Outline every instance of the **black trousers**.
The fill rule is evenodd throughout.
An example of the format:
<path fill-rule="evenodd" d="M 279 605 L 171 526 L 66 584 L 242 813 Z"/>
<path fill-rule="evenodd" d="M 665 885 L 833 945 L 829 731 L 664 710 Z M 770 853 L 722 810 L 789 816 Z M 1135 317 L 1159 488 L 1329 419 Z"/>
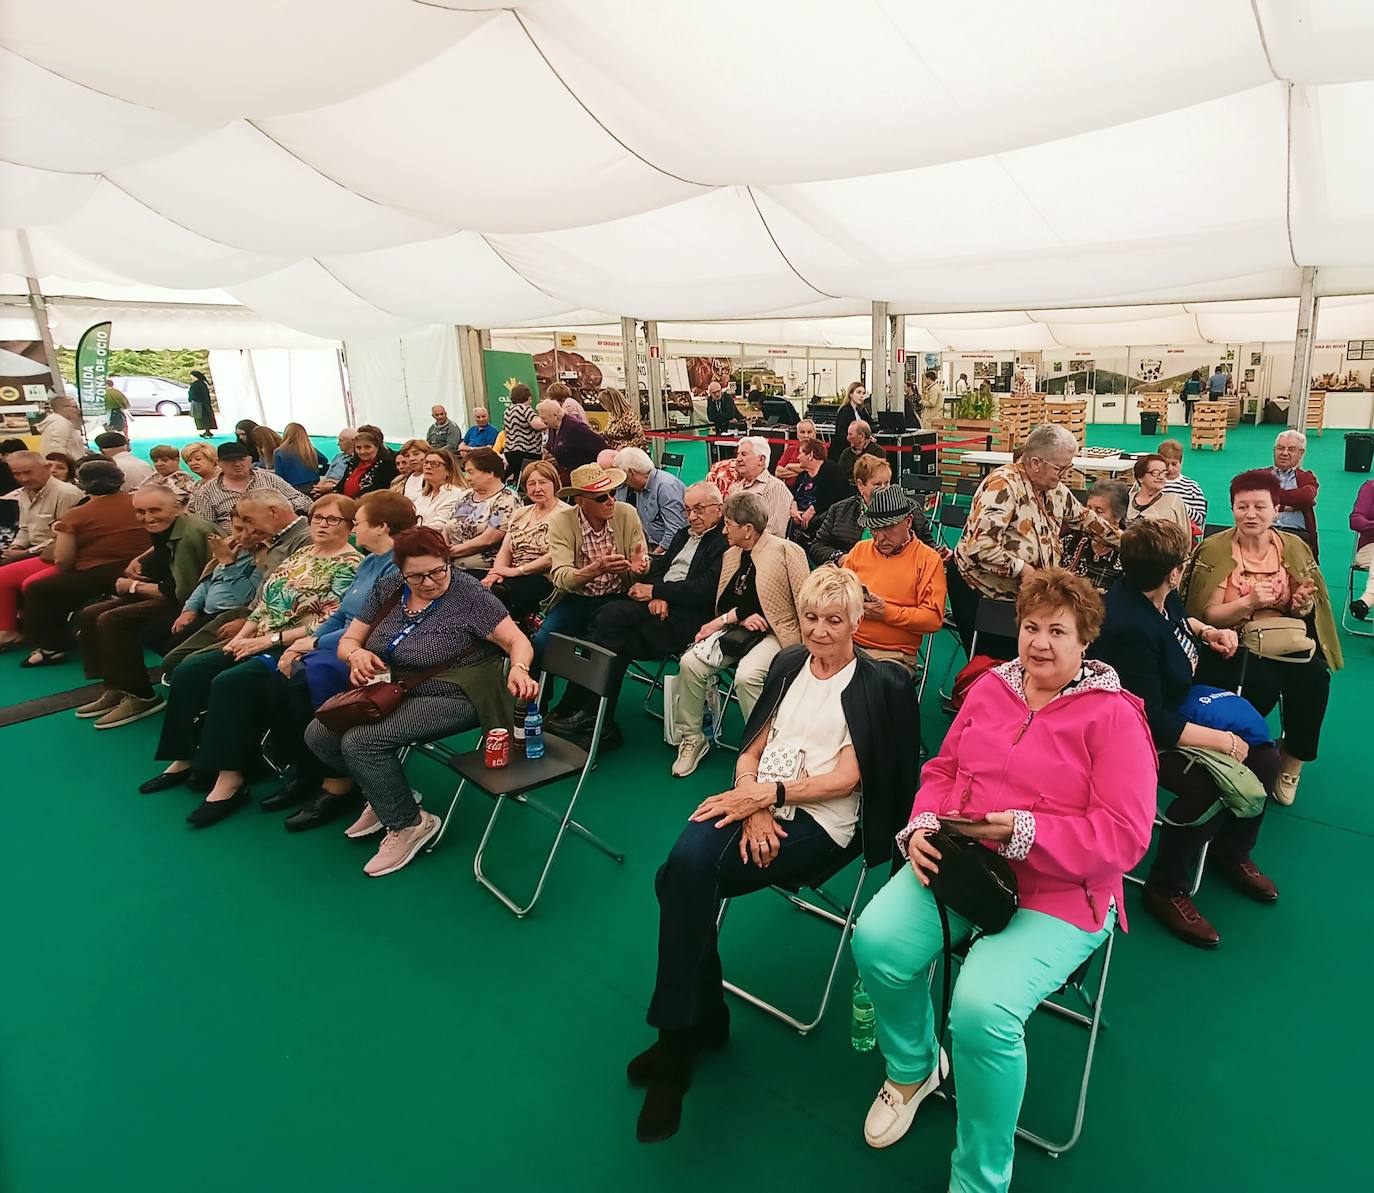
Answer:
<path fill-rule="evenodd" d="M 324 764 L 304 742 L 305 731 L 316 715 L 303 673 L 299 670 L 290 680 L 279 676 L 263 689 L 263 705 L 271 730 L 270 749 L 273 760 L 294 766 L 296 781 L 316 788 L 329 773 Z"/>
<path fill-rule="evenodd" d="M 1241 820 L 1225 807 L 1203 824 L 1184 827 L 1162 826 L 1156 855 L 1147 878 L 1147 885 L 1172 895 L 1188 893 L 1202 848 L 1211 843 L 1211 858 L 1227 861 L 1247 860 L 1259 837 L 1264 814 Z M 1188 769 L 1185 757 L 1167 751 L 1160 756 L 1159 785 L 1176 796 L 1165 811 L 1169 819 L 1180 824 L 1204 815 L 1218 800 L 1217 787 L 1204 767 L 1195 765 Z M 1272 795 L 1279 770 L 1279 753 L 1274 744 L 1251 748 L 1245 764 L 1260 780 L 1266 792 Z"/>
<path fill-rule="evenodd" d="M 672 611 L 665 620 L 650 612 L 647 603 L 626 598 L 610 602 L 597 611 L 582 636 L 589 641 L 605 647 L 616 654 L 616 671 L 613 677 L 607 719 L 614 720 L 624 675 L 633 660 L 660 659 L 681 654 L 692 641 L 707 616 L 702 610 Z M 592 693 L 570 684 L 564 698 L 569 709 L 594 707 L 595 699 Z"/>
<path fill-rule="evenodd" d="M 971 652 L 979 601 L 983 599 L 981 594 L 963 579 L 952 556 L 946 563 L 947 585 L 951 613 L 956 625 L 958 634 L 966 654 Z M 1017 643 L 1014 638 L 993 634 L 984 633 L 978 635 L 978 653 L 988 655 L 998 659 L 1014 659 L 1017 655 Z"/>
<path fill-rule="evenodd" d="M 546 575 L 527 575 L 512 577 L 503 577 L 496 582 L 491 591 L 505 606 L 513 618 L 518 619 L 536 612 L 552 592 L 554 587 Z"/>
<path fill-rule="evenodd" d="M 646 1020 L 661 1031 L 687 1029 L 705 1021 L 723 1002 L 721 965 L 717 947 L 716 921 L 721 899 L 749 893 L 777 883 L 802 880 L 819 872 L 841 849 L 811 816 L 801 809 L 786 825 L 776 859 L 766 869 L 741 859 L 739 846 L 743 825 L 737 822 L 717 830 L 711 822 L 689 822 L 656 875 L 655 888 L 660 907 L 657 980 Z"/>
<path fill-rule="evenodd" d="M 1294 759 L 1306 762 L 1317 758 L 1320 734 L 1329 697 L 1330 671 L 1320 651 L 1308 663 L 1287 663 L 1249 655 L 1245 668 L 1244 697 L 1265 717 L 1283 697 L 1283 746 Z M 1227 660 L 1212 651 L 1204 651 L 1198 663 L 1197 682 L 1235 691 L 1240 682 L 1242 651 Z"/>
<path fill-rule="evenodd" d="M 507 477 L 519 487 L 520 479 L 524 469 L 528 464 L 541 458 L 541 454 L 537 452 L 529 453 L 514 451 L 507 451 L 505 455 L 507 463 Z"/>
<path fill-rule="evenodd" d="M 261 739 L 267 723 L 265 719 L 266 695 L 277 678 L 262 657 L 251 657 L 240 663 L 219 649 L 196 652 L 179 665 L 171 682 L 168 704 L 155 757 L 165 761 L 189 760 L 200 774 L 213 774 L 223 770 L 250 771 L 261 758 Z M 273 648 L 272 658 L 279 656 L 281 648 Z M 196 718 L 204 713 L 197 733 Z"/>
<path fill-rule="evenodd" d="M 117 596 L 85 607 L 80 614 L 82 656 L 86 678 L 102 680 L 107 687 L 146 699 L 154 694 L 144 662 L 145 643 L 149 637 L 165 636 L 177 614 L 176 604 L 162 596 L 152 598 Z"/>

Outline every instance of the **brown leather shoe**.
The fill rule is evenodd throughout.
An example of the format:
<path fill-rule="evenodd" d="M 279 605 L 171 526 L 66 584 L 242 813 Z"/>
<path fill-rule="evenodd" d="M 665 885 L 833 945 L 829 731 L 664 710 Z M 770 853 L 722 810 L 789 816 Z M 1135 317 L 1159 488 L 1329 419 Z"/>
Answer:
<path fill-rule="evenodd" d="M 1243 894 L 1256 901 L 1264 903 L 1272 903 L 1278 901 L 1279 893 L 1275 884 L 1247 858 L 1232 860 L 1217 859 L 1218 872 Z"/>
<path fill-rule="evenodd" d="M 1146 910 L 1158 920 L 1174 935 L 1185 942 L 1201 948 L 1214 948 L 1219 944 L 1220 938 L 1216 930 L 1199 912 L 1190 897 L 1185 894 L 1171 894 L 1146 887 L 1143 893 L 1143 902 Z"/>

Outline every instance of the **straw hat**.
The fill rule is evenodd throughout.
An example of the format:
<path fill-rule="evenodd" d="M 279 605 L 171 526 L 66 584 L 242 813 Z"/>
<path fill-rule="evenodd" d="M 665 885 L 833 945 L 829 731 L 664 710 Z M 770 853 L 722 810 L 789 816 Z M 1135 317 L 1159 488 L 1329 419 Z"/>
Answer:
<path fill-rule="evenodd" d="M 571 485 L 559 489 L 558 498 L 563 500 L 581 495 L 597 496 L 607 493 L 613 494 L 626 481 L 626 472 L 617 468 L 606 469 L 596 463 L 589 463 L 572 470 L 570 477 Z"/>

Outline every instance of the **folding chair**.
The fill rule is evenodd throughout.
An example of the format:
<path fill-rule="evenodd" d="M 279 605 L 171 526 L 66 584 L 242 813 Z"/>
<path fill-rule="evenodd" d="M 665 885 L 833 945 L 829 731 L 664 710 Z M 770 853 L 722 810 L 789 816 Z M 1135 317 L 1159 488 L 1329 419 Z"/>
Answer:
<path fill-rule="evenodd" d="M 1351 614 L 1349 607 L 1355 598 L 1355 580 L 1357 573 L 1369 571 L 1358 566 L 1352 558 L 1348 574 L 1346 599 L 1341 612 L 1341 625 L 1346 632 L 1354 636 L 1374 637 L 1374 623 L 1359 620 Z"/>
<path fill-rule="evenodd" d="M 1155 828 L 1163 826 L 1181 828 L 1193 827 L 1204 822 L 1221 810 L 1222 804 L 1219 799 L 1213 809 L 1192 822 L 1174 822 L 1161 810 L 1157 809 L 1154 819 Z M 1206 842 L 1201 850 L 1188 894 L 1190 898 L 1196 895 L 1201 886 L 1210 842 Z M 1143 887 L 1146 883 L 1146 879 L 1133 873 L 1126 873 L 1123 878 L 1132 884 Z M 1165 791 L 1172 800 L 1174 794 L 1161 786 L 1160 791 Z"/>
<path fill-rule="evenodd" d="M 1016 1130 L 1016 1135 L 1056 1158 L 1076 1145 L 1081 1135 L 1094 1056 L 1099 1031 L 1107 1026 L 1101 1017 L 1114 945 L 1115 930 L 1069 977 L 1057 993 L 1071 992 L 1082 1004 L 1082 1010 L 1060 1004 L 1047 997 L 1037 1008 L 1088 1028 L 1089 1034 L 1071 1133 L 1061 1142 L 1052 1141 L 1019 1125 Z M 1097 983 L 1090 994 L 1087 985 L 1094 962 L 1100 955 Z M 957 1105 L 957 1098 L 952 1090 L 942 1088 L 936 1091 L 937 1095 Z M 961 963 L 968 948 L 967 944 L 955 950 L 954 961 Z M 929 979 L 932 983 L 939 960 L 930 966 Z M 953 1074 L 957 1085 L 958 1070 Z"/>
<path fill-rule="evenodd" d="M 743 711 L 736 693 L 737 673 L 735 665 L 729 665 L 716 675 L 715 682 L 716 689 L 720 691 L 720 682 L 723 677 L 726 681 L 724 692 L 719 701 L 719 715 L 714 718 L 711 738 L 714 745 L 738 753 L 741 747 L 726 741 L 722 738 L 724 722 L 732 702 L 740 706 L 743 717 Z"/>
<path fill-rule="evenodd" d="M 645 662 L 637 660 L 631 662 L 627 671 L 629 677 L 648 685 L 649 690 L 643 703 L 643 711 L 660 720 L 664 719 L 665 712 L 656 712 L 650 707 L 655 691 L 664 690 L 664 679 L 671 657 L 666 657 L 658 661 L 657 671 L 651 672 Z"/>
<path fill-rule="evenodd" d="M 496 801 L 474 858 L 474 877 L 518 917 L 525 917 L 538 900 L 563 837 L 569 829 L 620 863 L 625 857 L 572 818 L 579 795 L 595 762 L 603 727 L 614 670 L 615 654 L 597 645 L 554 633 L 545 649 L 540 682 L 541 702 L 551 675 L 582 686 L 598 696 L 597 712 L 589 750 L 585 751 L 556 734 L 544 734 L 545 754 L 536 760 L 512 755 L 506 768 L 487 768 L 482 748 L 448 756 L 447 765 L 461 778 L 431 851 L 440 843 L 466 785 L 471 783 Z M 484 874 L 483 857 L 497 822 L 509 801 L 521 804 L 560 824 L 531 897 L 522 907 Z M 526 793 L 576 775 L 578 781 L 565 810 L 562 814 L 531 798 Z"/>
<path fill-rule="evenodd" d="M 980 634 L 991 634 L 1016 639 L 1019 631 L 1014 602 L 980 597 L 975 614 L 974 630 L 967 655 L 970 660 L 978 654 L 978 639 Z M 953 713 L 951 703 L 953 694 L 952 689 L 946 694 L 945 688 L 956 656 L 952 653 L 943 678 L 940 693 L 943 704 L 947 713 Z M 947 620 L 946 628 L 950 628 Z"/>
<path fill-rule="evenodd" d="M 684 464 L 684 454 L 680 453 L 663 452 L 660 457 L 659 468 L 665 471 L 672 472 L 680 477 Z"/>
<path fill-rule="evenodd" d="M 962 533 L 968 519 L 969 513 L 968 509 L 952 501 L 944 501 L 937 511 L 936 528 L 936 540 L 939 545 L 950 547 L 957 545 L 958 535 L 953 543 L 946 542 L 945 531 L 951 528 Z"/>
<path fill-rule="evenodd" d="M 822 871 L 803 882 L 779 885 L 769 888 L 786 898 L 794 907 L 840 927 L 839 937 L 817 1010 L 813 1018 L 805 1022 L 762 998 L 728 981 L 722 983 L 725 990 L 792 1027 L 804 1036 L 820 1024 L 829 1003 L 838 969 L 851 934 L 867 872 L 867 863 L 861 865 L 856 885 L 847 907 L 835 901 L 822 889 L 823 884 L 844 870 L 863 853 L 862 833 L 856 832 L 851 844 L 844 850 Z M 722 899 L 716 927 L 719 932 L 731 899 Z M 812 891 L 824 905 L 810 902 L 800 896 L 803 890 Z"/>

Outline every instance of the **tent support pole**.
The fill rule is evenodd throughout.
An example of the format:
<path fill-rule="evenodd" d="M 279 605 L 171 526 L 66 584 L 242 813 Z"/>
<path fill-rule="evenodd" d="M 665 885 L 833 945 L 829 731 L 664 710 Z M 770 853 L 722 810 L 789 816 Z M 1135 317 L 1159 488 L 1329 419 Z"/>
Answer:
<path fill-rule="evenodd" d="M 657 321 L 649 320 L 643 323 L 648 354 L 647 366 L 648 380 L 648 408 L 651 428 L 659 430 L 668 428 L 663 392 L 663 364 Z M 638 401 L 637 394 L 630 399 L 631 409 L 638 411 Z M 655 446 L 661 445 L 662 440 L 655 438 Z"/>
<path fill-rule="evenodd" d="M 340 390 L 343 399 L 345 410 L 345 425 L 352 427 L 356 425 L 356 415 L 353 399 L 349 385 L 346 367 L 346 349 L 342 346 L 336 350 L 336 362 L 338 367 Z"/>
<path fill-rule="evenodd" d="M 888 318 L 889 328 L 888 359 L 888 410 L 905 410 L 905 315 L 893 315 Z"/>
<path fill-rule="evenodd" d="M 872 328 L 871 367 L 868 387 L 871 397 L 874 414 L 890 409 L 889 401 L 890 385 L 887 373 L 887 340 L 888 326 L 887 303 L 876 301 L 872 305 Z"/>
<path fill-rule="evenodd" d="M 1316 317 L 1317 300 L 1315 294 L 1316 267 L 1306 266 L 1302 270 L 1301 288 L 1300 292 L 1288 415 L 1288 425 L 1299 430 L 1305 430 L 1311 378 L 1312 350 L 1312 332 Z"/>
<path fill-rule="evenodd" d="M 622 317 L 620 321 L 621 329 L 624 382 L 623 391 L 633 410 L 637 409 L 638 395 L 638 353 L 637 340 L 638 334 L 637 321 L 630 317 Z"/>
<path fill-rule="evenodd" d="M 482 350 L 490 345 L 489 334 L 467 325 L 456 325 L 455 330 L 457 341 L 459 370 L 463 390 L 462 399 L 465 408 L 466 424 L 470 426 L 472 422 L 472 410 L 479 406 L 488 406 Z"/>
<path fill-rule="evenodd" d="M 49 324 L 45 299 L 38 281 L 26 229 L 18 229 L 16 236 L 26 274 L 26 282 L 30 306 L 44 349 L 51 376 L 51 391 L 57 395 L 65 395 L 65 390 L 59 362 Z"/>

